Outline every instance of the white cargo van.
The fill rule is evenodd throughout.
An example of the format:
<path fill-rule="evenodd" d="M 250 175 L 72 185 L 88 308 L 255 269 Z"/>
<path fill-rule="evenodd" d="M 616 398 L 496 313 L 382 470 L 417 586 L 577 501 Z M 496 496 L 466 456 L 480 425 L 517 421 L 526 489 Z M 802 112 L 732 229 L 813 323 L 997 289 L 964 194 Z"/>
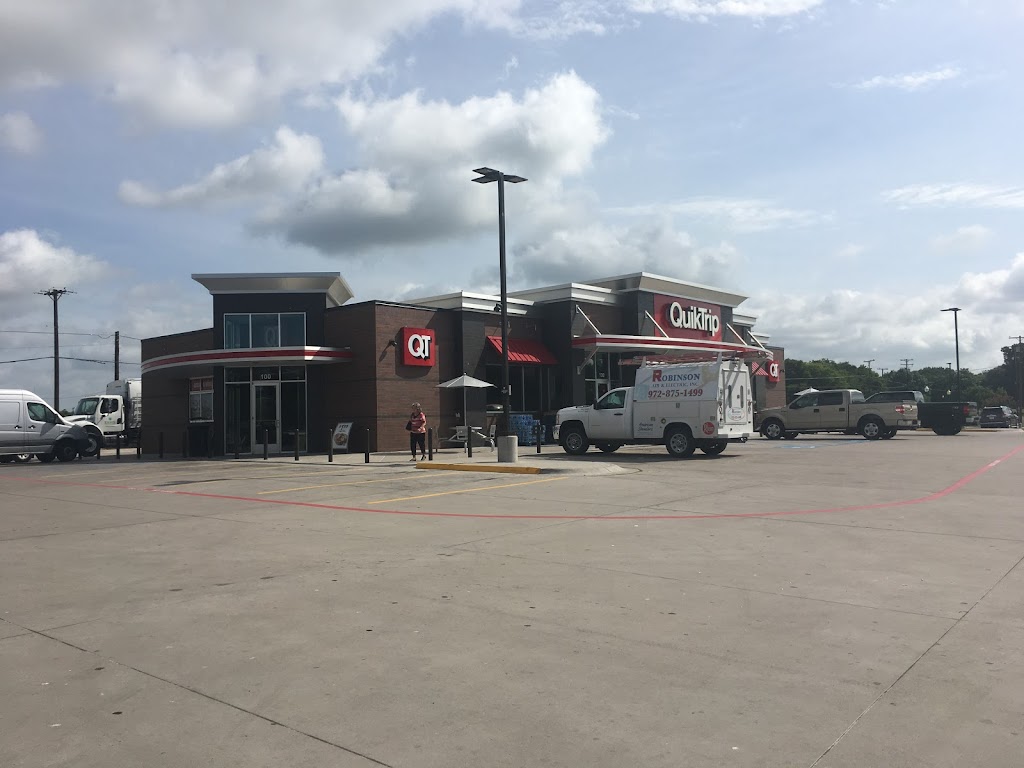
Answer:
<path fill-rule="evenodd" d="M 612 452 L 625 444 L 664 444 L 671 456 L 688 457 L 698 448 L 708 455 L 719 455 L 730 442 L 745 442 L 754 432 L 749 369 L 741 360 L 685 364 L 649 365 L 638 369 L 634 386 L 611 390 L 591 406 L 575 406 L 558 410 L 554 438 L 568 454 L 581 455 L 593 444 L 604 452 Z"/>
<path fill-rule="evenodd" d="M 84 429 L 80 426 L 69 423 L 34 393 L 24 390 L 0 389 L 0 462 L 5 463 L 13 461 L 15 456 L 33 453 L 40 461 L 49 462 L 55 458 L 63 462 L 75 459 L 88 443 Z"/>

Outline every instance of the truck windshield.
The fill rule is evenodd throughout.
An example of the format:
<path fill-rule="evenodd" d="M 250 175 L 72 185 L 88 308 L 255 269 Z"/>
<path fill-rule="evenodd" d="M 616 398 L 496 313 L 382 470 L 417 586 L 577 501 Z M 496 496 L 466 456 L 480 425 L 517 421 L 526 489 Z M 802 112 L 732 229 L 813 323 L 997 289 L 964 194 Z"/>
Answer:
<path fill-rule="evenodd" d="M 100 398 L 90 397 L 80 399 L 74 410 L 72 415 L 91 415 L 95 413 Z"/>

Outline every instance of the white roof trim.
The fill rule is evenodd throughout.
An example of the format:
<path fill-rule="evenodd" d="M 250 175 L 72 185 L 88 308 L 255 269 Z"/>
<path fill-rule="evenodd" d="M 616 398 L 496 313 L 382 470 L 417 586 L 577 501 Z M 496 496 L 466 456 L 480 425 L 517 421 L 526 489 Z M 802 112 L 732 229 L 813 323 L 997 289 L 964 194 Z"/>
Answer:
<path fill-rule="evenodd" d="M 302 272 L 300 273 L 226 273 L 192 274 L 192 279 L 204 286 L 212 295 L 233 294 L 285 294 L 290 293 L 325 294 L 327 307 L 339 306 L 351 299 L 354 294 L 349 286 L 339 273 L 323 272 Z"/>

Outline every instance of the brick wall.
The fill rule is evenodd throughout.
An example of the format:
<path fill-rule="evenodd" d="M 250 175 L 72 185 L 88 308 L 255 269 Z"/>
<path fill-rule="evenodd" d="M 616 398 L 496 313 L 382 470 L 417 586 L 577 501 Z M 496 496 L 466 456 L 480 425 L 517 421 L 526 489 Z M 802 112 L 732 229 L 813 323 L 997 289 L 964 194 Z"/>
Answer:
<path fill-rule="evenodd" d="M 158 454 L 160 434 L 164 433 L 164 455 L 182 455 L 182 437 L 189 427 L 188 399 L 189 377 L 214 375 L 212 365 L 200 368 L 189 368 L 187 376 L 173 370 L 159 371 L 143 375 L 143 401 L 142 450 L 144 454 L 153 455 Z M 195 331 L 142 340 L 141 355 L 143 361 L 166 355 L 203 350 L 214 348 L 214 329 L 204 329 Z"/>

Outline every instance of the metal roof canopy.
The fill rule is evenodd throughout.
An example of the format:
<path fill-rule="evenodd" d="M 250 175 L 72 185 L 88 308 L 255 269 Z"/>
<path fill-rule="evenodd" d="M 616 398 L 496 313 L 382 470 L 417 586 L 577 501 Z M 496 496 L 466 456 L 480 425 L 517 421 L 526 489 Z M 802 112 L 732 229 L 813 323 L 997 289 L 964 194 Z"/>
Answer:
<path fill-rule="evenodd" d="M 226 294 L 280 294 L 285 293 L 324 294 L 327 307 L 339 306 L 350 300 L 354 294 L 349 286 L 339 273 L 322 272 L 304 272 L 302 273 L 245 273 L 191 274 L 192 279 L 204 286 L 211 295 Z"/>

